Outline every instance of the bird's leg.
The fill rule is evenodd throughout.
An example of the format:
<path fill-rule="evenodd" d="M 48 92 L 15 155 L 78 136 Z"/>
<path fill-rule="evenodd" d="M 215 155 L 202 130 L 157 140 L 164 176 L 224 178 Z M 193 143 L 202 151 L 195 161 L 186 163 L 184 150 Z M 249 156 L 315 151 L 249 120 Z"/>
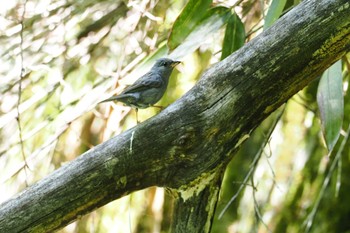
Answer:
<path fill-rule="evenodd" d="M 138 108 L 135 108 L 136 116 L 136 120 L 137 124 L 140 123 L 138 119 Z"/>

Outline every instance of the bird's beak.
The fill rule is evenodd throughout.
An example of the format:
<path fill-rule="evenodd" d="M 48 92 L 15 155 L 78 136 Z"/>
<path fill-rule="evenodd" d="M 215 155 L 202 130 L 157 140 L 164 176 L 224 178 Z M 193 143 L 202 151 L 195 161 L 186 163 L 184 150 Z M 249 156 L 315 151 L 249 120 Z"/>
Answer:
<path fill-rule="evenodd" d="M 171 67 L 174 67 L 180 63 L 182 62 L 180 61 L 173 61 L 173 64 L 172 62 Z"/>

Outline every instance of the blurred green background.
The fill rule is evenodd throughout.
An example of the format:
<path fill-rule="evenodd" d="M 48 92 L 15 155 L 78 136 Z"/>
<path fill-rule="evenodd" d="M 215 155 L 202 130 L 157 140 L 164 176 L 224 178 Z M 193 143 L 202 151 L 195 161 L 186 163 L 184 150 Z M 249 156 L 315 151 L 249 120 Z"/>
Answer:
<path fill-rule="evenodd" d="M 155 59 L 166 56 L 184 61 L 173 72 L 167 92 L 158 105 L 167 106 L 179 98 L 191 88 L 210 65 L 220 61 L 268 28 L 277 19 L 298 4 L 298 0 L 271 1 L 255 0 L 180 1 L 150 0 L 129 1 L 107 0 L 98 1 L 44 0 L 15 1 L 0 1 L 0 175 L 0 204 L 25 188 L 43 178 L 59 167 L 100 143 L 136 125 L 135 111 L 118 103 L 96 105 L 99 101 L 120 92 L 149 69 Z M 261 124 L 242 147 L 227 169 L 217 209 L 212 232 L 350 232 L 350 183 L 347 179 L 350 175 L 350 160 L 348 132 L 350 104 L 348 91 L 350 58 L 348 53 L 340 64 L 340 86 L 343 90 L 344 108 L 339 110 L 340 119 L 335 122 L 342 130 L 327 125 L 325 119 L 320 120 L 319 110 L 326 107 L 316 100 L 320 91 L 318 79 L 301 91 Z M 71 224 L 58 232 L 168 232 L 171 217 L 172 198 L 164 188 L 152 187 L 114 201 Z M 336 132 L 334 150 L 329 153 L 322 135 L 322 127 Z M 144 121 L 156 114 L 158 109 L 139 110 L 139 120 Z"/>

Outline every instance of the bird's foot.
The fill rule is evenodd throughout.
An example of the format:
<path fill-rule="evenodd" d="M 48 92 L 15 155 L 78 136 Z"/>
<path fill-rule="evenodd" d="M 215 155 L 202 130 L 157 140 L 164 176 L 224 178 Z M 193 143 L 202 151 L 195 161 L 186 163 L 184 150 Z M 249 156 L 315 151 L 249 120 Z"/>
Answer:
<path fill-rule="evenodd" d="M 153 105 L 152 107 L 154 107 L 160 109 L 161 112 L 162 110 L 166 108 L 162 106 Z"/>

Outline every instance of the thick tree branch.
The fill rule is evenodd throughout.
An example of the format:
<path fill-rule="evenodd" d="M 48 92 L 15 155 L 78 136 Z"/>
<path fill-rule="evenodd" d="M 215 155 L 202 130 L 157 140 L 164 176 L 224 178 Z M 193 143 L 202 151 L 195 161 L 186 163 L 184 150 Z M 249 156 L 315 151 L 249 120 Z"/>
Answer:
<path fill-rule="evenodd" d="M 193 184 L 186 188 L 180 190 L 176 193 L 177 197 L 175 200 L 173 215 L 173 220 L 171 228 L 171 232 L 210 232 L 211 227 L 219 193 L 223 174 L 222 169 L 218 168 L 215 173 L 209 175 L 205 177 L 200 177 L 194 182 L 199 181 L 200 183 Z"/>
<path fill-rule="evenodd" d="M 285 15 L 273 26 L 231 56 L 207 70 L 196 86 L 187 94 L 156 116 L 94 148 L 27 189 L 12 199 L 0 206 L 0 232 L 47 232 L 63 227 L 80 216 L 129 193 L 154 185 L 167 187 L 177 190 L 183 200 L 191 200 L 192 196 L 199 194 L 215 195 L 215 188 L 205 193 L 209 183 L 218 177 L 218 166 L 221 170 L 232 157 L 233 153 L 259 123 L 280 106 L 319 75 L 334 62 L 350 50 L 350 4 L 348 0 L 306 0 Z"/>

